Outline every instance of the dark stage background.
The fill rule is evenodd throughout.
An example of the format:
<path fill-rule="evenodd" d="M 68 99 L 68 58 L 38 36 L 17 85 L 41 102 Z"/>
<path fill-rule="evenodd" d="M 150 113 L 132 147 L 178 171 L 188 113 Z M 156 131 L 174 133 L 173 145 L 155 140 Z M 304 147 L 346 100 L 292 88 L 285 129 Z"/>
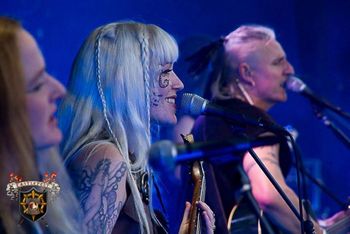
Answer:
<path fill-rule="evenodd" d="M 316 93 L 326 98 L 346 111 L 350 111 L 350 80 L 348 76 L 350 67 L 349 63 L 350 51 L 350 1 L 296 0 L 200 0 L 88 0 L 78 1 L 56 0 L 0 0 L 0 14 L 14 17 L 20 20 L 27 29 L 35 35 L 44 53 L 49 71 L 64 83 L 67 81 L 71 64 L 82 42 L 93 29 L 102 24 L 118 20 L 128 19 L 157 24 L 173 35 L 180 42 L 186 38 L 195 35 L 202 35 L 217 38 L 228 33 L 243 23 L 254 23 L 267 25 L 275 29 L 278 39 L 284 47 L 290 61 L 295 67 L 296 75 L 301 77 Z M 345 202 L 350 194 L 350 151 L 315 117 L 308 101 L 296 94 L 289 94 L 289 99 L 286 104 L 276 106 L 271 113 L 278 122 L 284 125 L 291 124 L 299 131 L 299 137 L 297 141 L 302 149 L 304 160 L 310 169 L 321 180 L 341 199 Z M 313 202 L 319 216 L 325 216 L 339 209 L 337 205 L 319 191 L 310 186 Z M 346 122 L 337 120 L 349 134 L 350 125 Z"/>

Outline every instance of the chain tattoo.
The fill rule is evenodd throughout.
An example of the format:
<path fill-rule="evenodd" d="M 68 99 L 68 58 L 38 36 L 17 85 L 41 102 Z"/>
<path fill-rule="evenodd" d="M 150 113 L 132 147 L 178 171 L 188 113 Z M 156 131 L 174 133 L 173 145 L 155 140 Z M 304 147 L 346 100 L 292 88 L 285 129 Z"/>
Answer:
<path fill-rule="evenodd" d="M 80 170 L 72 172 L 72 177 L 75 183 L 76 192 L 80 201 L 80 203 L 84 213 L 84 220 L 87 226 L 88 232 L 93 234 L 100 233 L 111 233 L 112 231 L 118 216 L 123 206 L 122 198 L 119 198 L 117 192 L 119 188 L 119 183 L 126 174 L 127 168 L 125 162 L 121 162 L 115 166 L 111 167 L 111 159 L 104 159 L 99 161 L 94 169 L 88 167 L 85 167 Z"/>

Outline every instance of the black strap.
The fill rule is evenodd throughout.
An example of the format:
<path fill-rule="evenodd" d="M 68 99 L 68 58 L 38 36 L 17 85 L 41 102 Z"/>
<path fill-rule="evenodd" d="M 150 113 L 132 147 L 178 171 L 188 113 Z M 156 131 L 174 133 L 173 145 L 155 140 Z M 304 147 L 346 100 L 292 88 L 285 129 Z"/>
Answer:
<path fill-rule="evenodd" d="M 167 214 L 164 203 L 163 202 L 163 201 L 160 190 L 157 184 L 153 174 L 152 173 L 152 178 L 153 184 L 156 190 L 157 197 L 159 200 L 162 210 L 162 211 L 166 216 L 167 217 L 168 217 Z"/>

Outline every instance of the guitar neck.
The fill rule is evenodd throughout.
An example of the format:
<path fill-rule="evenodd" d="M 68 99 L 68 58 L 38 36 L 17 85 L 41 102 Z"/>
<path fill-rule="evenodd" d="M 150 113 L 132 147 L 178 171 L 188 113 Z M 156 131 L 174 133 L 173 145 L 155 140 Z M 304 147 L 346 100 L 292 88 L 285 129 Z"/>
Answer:
<path fill-rule="evenodd" d="M 190 220 L 188 232 L 190 234 L 197 234 L 201 233 L 201 226 L 200 213 L 198 208 L 197 207 L 197 202 L 200 201 L 204 201 L 205 199 L 205 193 L 206 187 L 205 180 L 205 176 L 203 168 L 203 162 L 199 161 L 195 161 L 192 165 L 191 170 L 192 177 L 194 185 L 194 189 L 192 199 L 190 214 Z M 180 134 L 183 139 L 185 144 L 190 144 L 194 142 L 194 139 L 192 134 L 184 135 Z"/>
<path fill-rule="evenodd" d="M 196 234 L 200 233 L 201 223 L 199 210 L 196 205 L 198 201 L 204 201 L 205 199 L 205 177 L 203 171 L 202 162 L 198 161 L 197 161 L 193 163 L 192 168 L 192 175 L 194 183 L 194 189 L 192 199 L 190 215 L 190 222 L 189 233 L 192 234 Z"/>

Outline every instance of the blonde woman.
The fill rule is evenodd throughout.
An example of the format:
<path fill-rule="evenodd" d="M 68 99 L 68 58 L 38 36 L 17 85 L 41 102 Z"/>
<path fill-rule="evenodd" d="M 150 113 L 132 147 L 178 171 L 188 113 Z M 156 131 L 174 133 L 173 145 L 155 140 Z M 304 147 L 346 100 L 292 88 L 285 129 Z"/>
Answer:
<path fill-rule="evenodd" d="M 81 48 L 75 60 L 68 85 L 68 94 L 61 105 L 59 119 L 65 138 L 62 145 L 62 150 L 66 164 L 71 172 L 85 215 L 84 221 L 91 233 L 163 233 L 168 231 L 166 226 L 155 213 L 152 204 L 151 186 L 153 180 L 151 171 L 148 165 L 147 151 L 158 130 L 160 125 L 175 124 L 177 120 L 175 115 L 176 107 L 175 100 L 177 92 L 183 88 L 182 82 L 173 71 L 173 65 L 178 56 L 178 48 L 174 38 L 157 26 L 133 22 L 118 22 L 105 25 L 96 29 L 87 39 Z M 207 232 L 212 234 L 214 225 L 214 217 L 212 212 L 206 204 L 200 202 L 199 207 L 203 209 L 203 215 L 206 221 Z M 188 213 L 191 205 L 187 202 L 183 222 L 179 232 L 186 232 L 188 224 Z"/>

